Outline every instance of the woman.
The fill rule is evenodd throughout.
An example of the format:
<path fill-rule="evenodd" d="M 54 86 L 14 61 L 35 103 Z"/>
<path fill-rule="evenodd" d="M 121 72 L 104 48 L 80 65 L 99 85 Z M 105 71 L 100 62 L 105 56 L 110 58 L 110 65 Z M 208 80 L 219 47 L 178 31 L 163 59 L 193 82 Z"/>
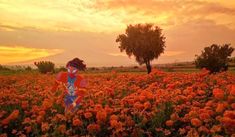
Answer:
<path fill-rule="evenodd" d="M 56 91 L 58 87 L 59 84 L 63 84 L 65 89 L 65 96 L 64 100 L 65 106 L 65 112 L 72 112 L 76 111 L 78 107 L 84 96 L 84 89 L 86 85 L 86 81 L 80 76 L 78 74 L 78 70 L 84 70 L 86 69 L 86 65 L 83 62 L 83 61 L 77 58 L 74 58 L 74 59 L 68 62 L 66 66 L 67 70 L 67 72 L 61 72 L 57 75 L 55 84 L 52 89 L 52 91 Z"/>

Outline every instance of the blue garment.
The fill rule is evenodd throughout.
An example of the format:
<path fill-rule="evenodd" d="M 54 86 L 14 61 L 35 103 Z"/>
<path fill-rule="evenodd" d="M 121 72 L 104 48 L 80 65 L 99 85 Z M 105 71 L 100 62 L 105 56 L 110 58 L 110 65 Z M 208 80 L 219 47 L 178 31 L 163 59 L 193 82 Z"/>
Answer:
<path fill-rule="evenodd" d="M 74 84 L 76 80 L 76 76 L 75 78 L 70 78 L 68 75 L 68 80 L 67 85 L 68 83 L 67 87 L 68 93 L 65 97 L 64 100 L 66 109 L 75 101 L 78 96 L 76 95 L 75 94 L 75 88 Z M 73 113 L 79 106 L 79 104 L 76 104 L 76 105 L 72 110 Z"/>

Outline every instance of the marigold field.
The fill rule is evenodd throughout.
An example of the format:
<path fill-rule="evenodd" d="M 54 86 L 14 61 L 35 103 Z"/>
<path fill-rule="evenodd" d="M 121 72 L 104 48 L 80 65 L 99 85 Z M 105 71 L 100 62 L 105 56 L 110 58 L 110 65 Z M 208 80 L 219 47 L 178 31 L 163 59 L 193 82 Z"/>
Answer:
<path fill-rule="evenodd" d="M 5 76 L 0 76 L 0 136 L 61 136 L 96 136 L 100 137 L 109 136 L 125 137 L 126 136 L 139 137 L 144 136 L 148 137 L 167 136 L 189 136 L 193 137 L 202 136 L 208 137 L 213 136 L 219 137 L 226 136 L 235 136 L 235 74 L 227 72 L 209 75 L 208 71 L 204 70 L 193 73 L 170 73 L 154 70 L 151 74 L 123 73 L 119 73 L 113 72 L 101 74 L 84 74 L 83 76 L 87 79 L 88 83 L 86 94 L 78 111 L 74 114 L 64 115 L 63 93 L 62 86 L 55 92 L 51 92 L 51 88 L 55 80 L 55 75 L 45 75 L 34 73 Z"/>

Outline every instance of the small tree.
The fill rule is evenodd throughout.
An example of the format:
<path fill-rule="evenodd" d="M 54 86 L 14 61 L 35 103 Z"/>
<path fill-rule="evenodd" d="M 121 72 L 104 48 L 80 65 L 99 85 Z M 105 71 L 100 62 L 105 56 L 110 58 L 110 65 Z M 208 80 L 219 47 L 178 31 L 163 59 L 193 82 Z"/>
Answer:
<path fill-rule="evenodd" d="M 205 47 L 200 56 L 196 55 L 195 64 L 197 68 L 205 68 L 209 70 L 210 70 L 211 73 L 222 71 L 226 71 L 228 68 L 228 66 L 229 58 L 234 50 L 234 48 L 230 47 L 230 44 L 225 44 L 221 46 L 221 45 L 214 44 L 209 47 Z"/>
<path fill-rule="evenodd" d="M 165 38 L 162 33 L 162 30 L 157 26 L 152 25 L 154 24 L 137 24 L 135 25 L 129 25 L 127 26 L 125 34 L 122 34 L 117 37 L 116 42 L 117 42 L 121 43 L 119 47 L 121 52 L 125 51 L 126 53 L 129 57 L 133 55 L 135 56 L 136 60 L 140 65 L 145 64 L 148 72 L 149 74 L 151 71 L 151 66 L 150 62 L 155 58 L 156 60 L 160 55 L 160 54 L 164 52 L 165 44 Z"/>
<path fill-rule="evenodd" d="M 34 62 L 34 63 L 37 67 L 39 71 L 40 72 L 45 74 L 46 73 L 50 72 L 54 72 L 54 68 L 55 64 L 53 62 L 47 61 L 40 61 L 38 62 Z"/>

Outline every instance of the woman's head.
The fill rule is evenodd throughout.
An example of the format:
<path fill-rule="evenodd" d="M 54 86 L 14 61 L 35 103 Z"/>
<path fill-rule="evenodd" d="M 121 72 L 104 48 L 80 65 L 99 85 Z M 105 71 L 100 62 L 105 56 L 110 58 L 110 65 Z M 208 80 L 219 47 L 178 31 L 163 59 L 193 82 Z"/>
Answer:
<path fill-rule="evenodd" d="M 80 58 L 75 58 L 71 60 L 66 64 L 66 68 L 67 67 L 69 73 L 73 73 L 74 74 L 79 70 L 85 70 L 86 69 L 86 65 L 85 65 L 83 60 L 78 59 Z"/>

